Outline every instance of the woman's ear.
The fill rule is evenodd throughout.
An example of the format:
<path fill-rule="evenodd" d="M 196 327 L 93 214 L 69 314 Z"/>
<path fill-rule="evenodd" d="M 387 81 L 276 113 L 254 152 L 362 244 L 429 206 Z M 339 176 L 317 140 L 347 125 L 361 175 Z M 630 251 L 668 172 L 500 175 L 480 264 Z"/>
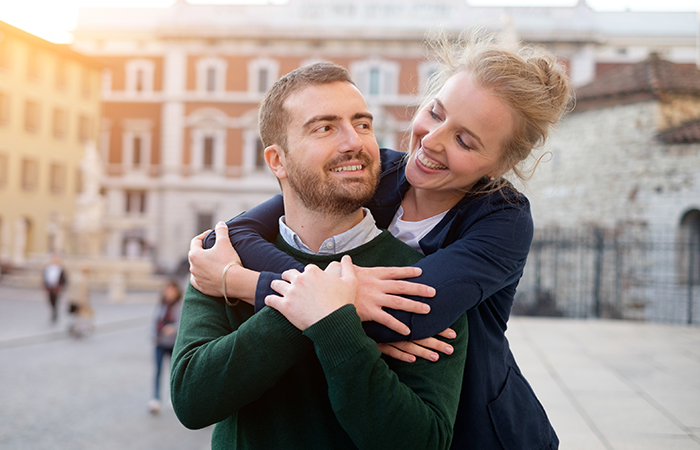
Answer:
<path fill-rule="evenodd" d="M 264 151 L 264 157 L 267 164 L 275 176 L 280 180 L 287 178 L 287 173 L 285 167 L 285 154 L 283 149 L 277 144 L 272 145 L 267 147 Z"/>

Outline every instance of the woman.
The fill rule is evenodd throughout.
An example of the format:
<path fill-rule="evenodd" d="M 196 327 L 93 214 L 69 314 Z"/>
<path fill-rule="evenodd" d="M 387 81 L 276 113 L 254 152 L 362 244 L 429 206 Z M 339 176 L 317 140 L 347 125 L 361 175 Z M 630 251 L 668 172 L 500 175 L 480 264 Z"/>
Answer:
<path fill-rule="evenodd" d="M 468 355 L 452 448 L 499 449 L 539 449 L 558 448 L 558 440 L 543 409 L 517 365 L 504 335 L 515 292 L 532 241 L 533 227 L 528 201 L 502 177 L 509 172 L 522 179 L 523 173 L 517 165 L 529 157 L 533 148 L 544 143 L 551 125 L 556 123 L 571 103 L 569 82 L 552 54 L 530 47 L 512 51 L 483 39 L 454 50 L 441 43 L 443 69 L 435 76 L 426 101 L 413 119 L 408 156 L 389 150 L 383 151 L 381 182 L 369 207 L 378 224 L 426 255 L 417 265 L 423 273 L 413 281 L 434 287 L 437 294 L 429 300 L 430 314 L 421 314 L 415 303 L 405 308 L 414 311 L 391 310 L 391 315 L 411 330 L 407 337 L 378 324 L 389 323 L 380 307 L 390 305 L 393 297 L 381 293 L 397 292 L 392 280 L 382 280 L 387 274 L 368 275 L 356 302 L 358 313 L 366 323 L 366 333 L 381 343 L 428 338 L 446 329 L 466 310 L 469 323 Z M 255 296 L 256 309 L 263 307 L 274 273 L 291 268 L 303 270 L 299 264 L 260 239 L 273 240 L 277 233 L 277 218 L 283 213 L 280 199 L 274 199 L 229 222 L 229 234 L 245 268 L 234 264 L 222 289 L 222 266 L 238 257 L 222 238 L 210 252 L 198 249 L 204 236 L 195 237 L 190 255 L 194 285 L 207 294 L 221 296 L 223 291 L 250 301 Z M 382 345 L 384 353 L 409 361 L 411 357 L 398 348 L 410 350 L 405 344 Z M 391 327 L 403 333 L 400 325 Z"/>
<path fill-rule="evenodd" d="M 153 328 L 153 335 L 155 347 L 154 395 L 152 400 L 148 403 L 149 411 L 154 415 L 159 413 L 161 409 L 160 394 L 160 385 L 162 365 L 165 356 L 172 357 L 173 349 L 179 325 L 182 304 L 181 300 L 182 296 L 182 292 L 177 281 L 171 280 L 163 287 L 161 299 L 157 308 Z"/>

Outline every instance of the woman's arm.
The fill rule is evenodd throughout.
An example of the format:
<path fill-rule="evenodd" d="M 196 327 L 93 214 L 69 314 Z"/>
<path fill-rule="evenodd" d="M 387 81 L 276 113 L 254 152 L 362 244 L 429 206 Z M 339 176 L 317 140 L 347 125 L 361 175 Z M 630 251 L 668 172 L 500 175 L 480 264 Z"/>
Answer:
<path fill-rule="evenodd" d="M 430 303 L 431 311 L 428 315 L 413 314 L 404 311 L 390 310 L 391 314 L 411 329 L 409 340 L 421 339 L 441 332 L 465 312 L 476 307 L 484 300 L 494 295 L 512 299 L 516 284 L 520 277 L 529 251 L 533 233 L 533 225 L 527 201 L 501 198 L 500 194 L 495 194 L 490 200 L 478 201 L 468 205 L 455 216 L 452 226 L 444 229 L 435 236 L 431 233 L 423 240 L 428 244 L 423 246 L 427 256 L 415 265 L 422 269 L 422 275 L 413 280 L 433 286 L 437 293 L 432 299 L 414 299 Z M 394 342 L 408 338 L 371 322 L 363 325 L 369 336 L 380 342 Z"/>
<path fill-rule="evenodd" d="M 256 311 L 264 308 L 264 298 L 274 292 L 270 288 L 271 281 L 279 278 L 282 271 L 289 269 L 303 270 L 303 265 L 267 241 L 276 239 L 278 231 L 278 218 L 284 213 L 282 199 L 279 195 L 227 222 L 229 240 L 225 239 L 226 227 L 219 222 L 213 233 L 204 233 L 192 239 L 188 257 L 190 264 L 191 284 L 203 294 L 219 297 L 223 296 L 222 273 L 227 264 L 236 260 L 241 261 L 243 265 L 231 265 L 226 273 L 226 293 L 228 298 L 239 298 L 256 306 Z M 375 268 L 357 268 L 361 285 L 358 313 L 363 321 L 374 321 L 406 335 L 410 330 L 403 324 L 384 311 L 383 306 L 425 315 L 429 310 L 427 305 L 406 298 L 401 295 L 412 295 L 429 298 L 434 294 L 434 289 L 429 286 L 404 280 L 420 275 L 421 269 L 409 267 L 379 267 Z"/>

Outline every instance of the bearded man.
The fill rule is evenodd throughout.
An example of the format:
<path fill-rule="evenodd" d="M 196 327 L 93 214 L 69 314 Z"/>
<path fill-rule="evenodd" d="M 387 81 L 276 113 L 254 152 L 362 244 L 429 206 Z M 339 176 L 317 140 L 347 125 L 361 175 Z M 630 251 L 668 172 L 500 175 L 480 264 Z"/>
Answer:
<path fill-rule="evenodd" d="M 420 360 L 410 364 L 381 356 L 375 342 L 365 335 L 353 303 L 357 283 L 349 257 L 359 266 L 401 266 L 413 264 L 422 256 L 376 226 L 370 212 L 360 206 L 371 198 L 379 178 L 379 152 L 372 126 L 372 117 L 363 98 L 342 66 L 321 63 L 296 69 L 275 83 L 262 103 L 259 120 L 267 164 L 279 180 L 284 196 L 285 215 L 281 220 L 277 246 L 303 263 L 319 266 L 319 288 L 315 297 L 302 302 L 277 303 L 254 314 L 253 305 L 236 300 L 223 299 L 206 296 L 190 285 L 186 293 L 172 365 L 172 398 L 176 414 L 185 426 L 199 429 L 216 423 L 211 441 L 213 449 L 326 449 L 449 448 L 465 364 L 467 343 L 466 316 L 452 326 L 457 335 L 453 354 L 432 362 Z M 334 290 L 324 283 L 324 275 L 342 279 L 347 289 Z M 217 234 L 226 239 L 226 226 L 217 226 Z M 244 277 L 246 269 L 236 267 Z"/>

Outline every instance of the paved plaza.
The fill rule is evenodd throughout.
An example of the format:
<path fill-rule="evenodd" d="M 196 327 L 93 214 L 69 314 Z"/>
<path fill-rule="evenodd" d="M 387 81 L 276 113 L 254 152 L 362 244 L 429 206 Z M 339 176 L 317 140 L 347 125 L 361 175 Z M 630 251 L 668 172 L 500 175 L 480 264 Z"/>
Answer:
<path fill-rule="evenodd" d="M 95 311 L 96 331 L 88 337 L 77 339 L 67 336 L 65 313 L 56 326 L 49 323 L 49 311 L 41 290 L 0 287 L 0 449 L 7 450 L 109 450 L 113 449 L 146 450 L 201 450 L 209 448 L 211 428 L 191 432 L 180 425 L 167 401 L 160 416 L 151 416 L 145 407 L 151 395 L 152 364 L 149 326 L 157 297 L 157 293 L 130 293 L 124 303 L 110 303 L 102 293 L 93 293 L 91 298 Z M 632 450 L 700 449 L 700 327 L 607 321 L 530 318 L 512 318 L 508 334 L 516 359 L 542 401 L 560 437 L 562 450 L 597 449 Z"/>

